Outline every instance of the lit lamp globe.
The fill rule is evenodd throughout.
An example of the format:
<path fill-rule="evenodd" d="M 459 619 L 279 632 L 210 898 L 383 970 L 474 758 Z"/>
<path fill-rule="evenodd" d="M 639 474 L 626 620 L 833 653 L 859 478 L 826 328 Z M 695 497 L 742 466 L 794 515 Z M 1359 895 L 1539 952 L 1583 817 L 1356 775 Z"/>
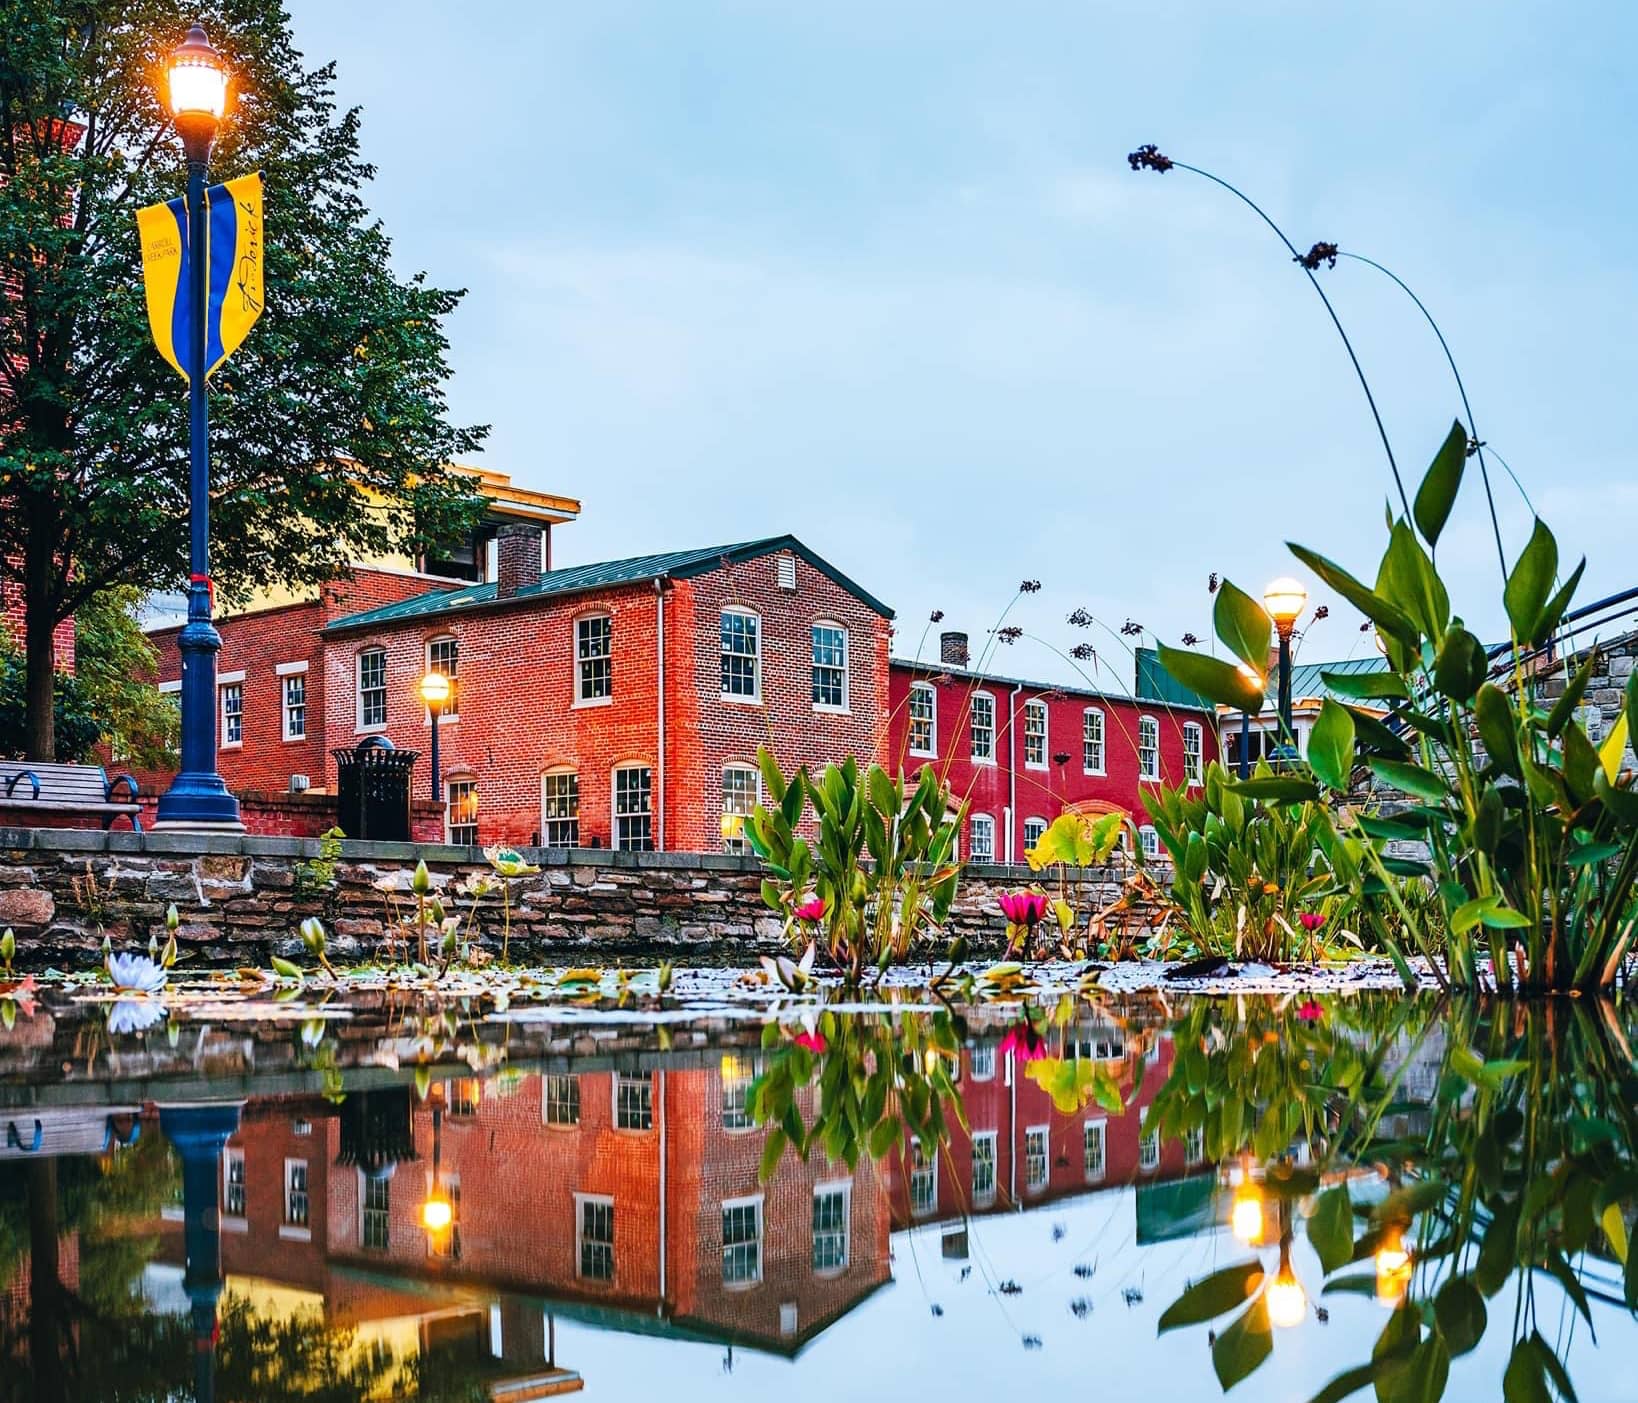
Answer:
<path fill-rule="evenodd" d="M 453 1219 L 453 1204 L 447 1195 L 440 1189 L 434 1189 L 422 1204 L 420 1214 L 422 1225 L 428 1232 L 442 1232 L 451 1226 Z"/>
<path fill-rule="evenodd" d="M 1411 1256 L 1404 1244 L 1402 1232 L 1396 1227 L 1385 1233 L 1374 1255 L 1375 1277 L 1375 1293 L 1378 1304 L 1390 1309 L 1397 1308 L 1404 1299 L 1409 1287 L 1413 1264 Z"/>
<path fill-rule="evenodd" d="M 1272 582 L 1265 588 L 1264 605 L 1281 638 L 1288 638 L 1307 605 L 1307 592 L 1302 582 L 1290 577 L 1282 577 Z"/>
<path fill-rule="evenodd" d="M 1287 1260 L 1282 1260 L 1279 1270 L 1267 1289 L 1266 1300 L 1270 1322 L 1277 1328 L 1293 1328 L 1303 1322 L 1307 1312 L 1306 1292 Z"/>
<path fill-rule="evenodd" d="M 420 684 L 420 696 L 430 711 L 441 712 L 448 700 L 450 693 L 450 686 L 448 678 L 440 672 L 430 671 L 422 677 Z"/>
<path fill-rule="evenodd" d="M 173 118 L 192 158 L 196 143 L 207 149 L 225 113 L 227 103 L 228 69 L 222 56 L 210 43 L 202 27 L 195 24 L 190 29 L 182 45 L 173 52 L 168 63 L 168 92 Z"/>
<path fill-rule="evenodd" d="M 1248 1176 L 1241 1184 L 1234 1194 L 1231 1212 L 1231 1230 L 1235 1238 L 1246 1245 L 1260 1245 L 1265 1239 L 1265 1226 L 1264 1207 L 1261 1192 Z"/>

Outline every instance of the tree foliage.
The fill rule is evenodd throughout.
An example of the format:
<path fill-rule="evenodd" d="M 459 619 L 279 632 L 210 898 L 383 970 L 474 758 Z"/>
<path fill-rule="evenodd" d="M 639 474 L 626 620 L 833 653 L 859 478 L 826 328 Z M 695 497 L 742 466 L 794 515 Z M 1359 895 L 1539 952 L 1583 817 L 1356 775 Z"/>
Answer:
<path fill-rule="evenodd" d="M 133 586 L 118 586 L 89 597 L 75 614 L 75 672 L 80 692 L 98 728 L 99 736 L 124 763 L 147 769 L 174 767 L 179 736 L 179 712 L 173 701 L 156 691 L 158 654 L 140 627 L 137 616 L 142 593 Z"/>
<path fill-rule="evenodd" d="M 211 382 L 212 565 L 220 596 L 233 600 L 260 586 L 313 584 L 334 577 L 350 558 L 402 549 L 461 530 L 476 508 L 462 480 L 441 467 L 477 447 L 485 431 L 450 424 L 443 387 L 448 372 L 443 321 L 461 295 L 393 272 L 388 238 L 361 195 L 374 170 L 359 157 L 359 111 L 336 108 L 333 65 L 310 66 L 297 50 L 279 0 L 216 0 L 183 8 L 172 0 L 0 0 L 0 497 L 0 566 L 19 580 L 28 614 L 28 663 L 50 667 L 50 628 L 108 587 L 173 588 L 187 580 L 188 421 L 185 388 L 149 341 L 134 211 L 175 196 L 184 188 L 183 156 L 157 91 L 164 58 L 198 16 L 233 69 L 234 106 L 212 153 L 212 179 L 260 169 L 265 183 L 265 310 L 251 335 Z M 31 745 L 47 742 L 34 691 Z"/>

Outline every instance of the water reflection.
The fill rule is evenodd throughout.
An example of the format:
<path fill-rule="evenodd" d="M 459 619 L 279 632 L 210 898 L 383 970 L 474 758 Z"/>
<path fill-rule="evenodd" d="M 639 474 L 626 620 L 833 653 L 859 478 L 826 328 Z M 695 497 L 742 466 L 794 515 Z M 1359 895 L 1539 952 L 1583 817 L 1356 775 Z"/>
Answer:
<path fill-rule="evenodd" d="M 0 1398 L 540 1398 L 581 1391 L 606 1397 L 885 1396 L 920 1388 L 1083 1387 L 1094 1362 L 1106 1395 L 1207 1399 L 1255 1368 L 1259 1397 L 1308 1400 L 1345 1367 L 1397 1397 L 1499 1398 L 1503 1375 L 1569 1370 L 1581 1400 L 1625 1397 L 1614 1362 L 1635 1340 L 1621 1264 L 1637 1195 L 1631 1013 L 1586 1004 L 1438 1007 L 1385 999 L 1284 1007 L 1253 1000 L 1172 1004 L 1149 1001 L 970 1010 L 888 1010 L 748 1025 L 707 1012 L 661 1029 L 618 1021 L 523 1027 L 477 1013 L 380 1010 L 317 1042 L 275 1028 L 192 1029 L 94 1065 L 70 1011 L 50 1035 L 2 1048 Z"/>

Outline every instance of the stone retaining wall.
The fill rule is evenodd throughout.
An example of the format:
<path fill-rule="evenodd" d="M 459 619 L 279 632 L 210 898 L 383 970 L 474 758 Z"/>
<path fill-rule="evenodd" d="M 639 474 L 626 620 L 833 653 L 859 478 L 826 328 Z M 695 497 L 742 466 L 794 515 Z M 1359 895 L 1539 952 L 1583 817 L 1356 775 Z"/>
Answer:
<path fill-rule="evenodd" d="M 178 943 L 208 963 L 264 963 L 271 953 L 298 953 L 297 923 L 310 914 L 326 920 L 333 950 L 348 959 L 373 954 L 392 921 L 391 900 L 373 884 L 408 872 L 424 857 L 441 890 L 488 868 L 477 849 L 429 844 L 345 842 L 329 882 L 317 867 L 322 854 L 315 839 L 287 837 L 0 828 L 0 926 L 16 929 L 19 966 L 83 964 L 109 935 L 117 947 L 145 946 L 174 902 L 182 918 Z M 779 942 L 780 924 L 760 900 L 760 867 L 752 860 L 727 856 L 574 850 L 527 852 L 544 870 L 513 885 L 510 916 L 514 953 L 544 960 L 581 958 L 587 950 L 635 956 L 673 947 L 680 954 L 744 961 Z M 995 897 L 1030 881 L 1028 870 L 979 866 L 966 874 L 948 933 L 965 935 L 975 950 L 996 949 L 1004 934 Z M 487 946 L 498 948 L 505 916 L 498 894 L 480 903 L 477 926 Z M 1088 892 L 1107 902 L 1117 896 L 1121 872 L 1100 868 L 1080 875 Z M 453 906 L 464 913 L 469 903 L 453 897 Z"/>

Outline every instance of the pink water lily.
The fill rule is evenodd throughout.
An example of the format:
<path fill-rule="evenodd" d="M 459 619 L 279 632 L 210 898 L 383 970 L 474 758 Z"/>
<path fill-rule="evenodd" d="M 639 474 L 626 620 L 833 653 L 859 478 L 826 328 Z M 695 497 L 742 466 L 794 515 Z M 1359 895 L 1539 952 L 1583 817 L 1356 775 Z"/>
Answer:
<path fill-rule="evenodd" d="M 792 912 L 796 920 L 815 923 L 823 919 L 828 908 L 828 903 L 824 898 L 815 896 L 796 906 Z"/>
<path fill-rule="evenodd" d="M 1311 934 L 1324 926 L 1326 922 L 1325 916 L 1317 912 L 1303 912 L 1298 916 L 1299 923 L 1305 931 Z"/>
<path fill-rule="evenodd" d="M 1312 1022 L 1321 1019 L 1324 1013 L 1323 1007 L 1314 1000 L 1310 999 L 1300 1005 L 1297 1012 L 1298 1019 L 1305 1022 Z"/>
<path fill-rule="evenodd" d="M 1010 1055 L 1020 1062 L 1026 1063 L 1045 1057 L 1047 1053 L 1046 1042 L 1028 1019 L 1023 1019 L 1009 1029 L 1000 1042 L 999 1051 L 1004 1056 Z"/>
<path fill-rule="evenodd" d="M 1032 928 L 1041 921 L 1047 911 L 1048 899 L 1043 893 L 1026 890 L 1000 894 L 998 902 L 1003 915 L 1011 925 Z"/>
<path fill-rule="evenodd" d="M 822 1054 L 827 1050 L 828 1044 L 823 1034 L 816 1030 L 799 1032 L 792 1040 L 795 1045 L 803 1048 L 815 1054 Z"/>

